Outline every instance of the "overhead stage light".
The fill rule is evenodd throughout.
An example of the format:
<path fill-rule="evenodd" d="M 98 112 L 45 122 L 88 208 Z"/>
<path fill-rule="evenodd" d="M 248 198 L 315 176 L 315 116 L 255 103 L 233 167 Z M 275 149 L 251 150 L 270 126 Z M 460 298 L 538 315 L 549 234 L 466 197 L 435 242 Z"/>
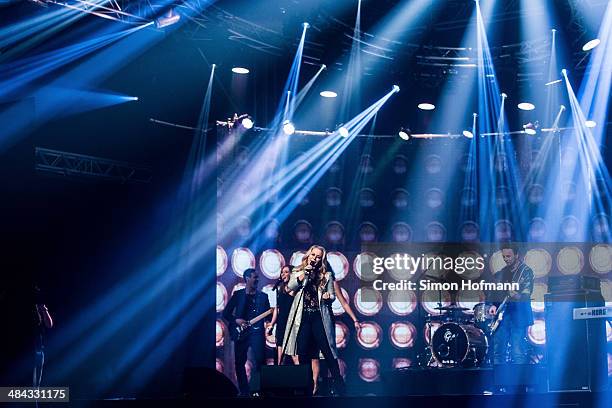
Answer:
<path fill-rule="evenodd" d="M 342 126 L 343 127 L 340 127 L 338 131 L 341 137 L 348 137 L 349 135 L 349 131 L 346 127 Z"/>
<path fill-rule="evenodd" d="M 518 104 L 518 108 L 521 110 L 528 111 L 534 110 L 536 106 L 531 103 L 527 102 L 522 102 Z"/>
<path fill-rule="evenodd" d="M 508 95 L 505 93 L 501 93 L 500 96 L 505 99 L 505 97 L 506 99 Z"/>
<path fill-rule="evenodd" d="M 463 130 L 462 134 L 467 138 L 473 138 L 473 136 L 474 136 L 472 132 L 468 130 Z"/>
<path fill-rule="evenodd" d="M 397 93 L 398 92 L 400 91 L 400 87 L 397 85 L 393 85 L 393 91 Z"/>
<path fill-rule="evenodd" d="M 531 123 L 531 122 L 524 125 L 523 124 L 524 131 L 526 134 L 531 135 L 535 135 L 537 134 L 537 130 L 539 126 L 539 123 L 536 121 L 535 123 Z"/>
<path fill-rule="evenodd" d="M 583 45 L 582 50 L 586 52 L 591 50 L 598 46 L 600 44 L 600 40 L 597 38 L 594 39 L 589 41 Z"/>
<path fill-rule="evenodd" d="M 249 69 L 242 67 L 233 67 L 231 71 L 237 74 L 247 74 L 250 72 Z"/>
<path fill-rule="evenodd" d="M 596 127 L 596 122 L 592 120 L 589 120 L 585 121 L 585 126 L 588 128 L 592 128 Z"/>
<path fill-rule="evenodd" d="M 155 20 L 156 27 L 159 28 L 157 29 L 167 27 L 176 23 L 180 20 L 181 16 L 172 9 L 170 9 L 160 17 Z"/>
<path fill-rule="evenodd" d="M 292 122 L 288 120 L 287 120 L 283 122 L 283 131 L 285 135 L 292 135 L 294 132 L 295 134 L 295 128 Z"/>
<path fill-rule="evenodd" d="M 249 117 L 245 117 L 241 122 L 242 126 L 246 129 L 250 129 L 252 128 L 254 124 L 253 120 Z"/>
<path fill-rule="evenodd" d="M 562 75 L 566 76 L 567 75 L 567 71 L 566 69 L 562 69 L 561 71 Z"/>
<path fill-rule="evenodd" d="M 333 91 L 327 90 L 320 92 L 320 96 L 327 98 L 335 98 L 337 97 L 337 93 Z"/>
<path fill-rule="evenodd" d="M 410 139 L 410 135 L 411 133 L 409 129 L 401 128 L 398 133 L 398 135 L 401 139 L 406 140 L 406 141 Z"/>
<path fill-rule="evenodd" d="M 305 22 L 302 24 L 305 29 L 306 29 L 310 27 L 310 24 L 307 22 Z"/>
<path fill-rule="evenodd" d="M 420 103 L 419 105 L 418 103 L 418 108 L 422 110 L 427 110 L 427 111 L 436 109 L 435 108 L 435 105 L 434 105 L 430 103 Z"/>

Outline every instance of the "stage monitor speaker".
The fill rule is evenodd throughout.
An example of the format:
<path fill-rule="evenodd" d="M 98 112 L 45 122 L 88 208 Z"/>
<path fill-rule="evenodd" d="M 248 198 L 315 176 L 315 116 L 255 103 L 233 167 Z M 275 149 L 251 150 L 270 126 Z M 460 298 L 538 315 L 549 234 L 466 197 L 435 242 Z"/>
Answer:
<path fill-rule="evenodd" d="M 229 398 L 238 396 L 238 390 L 231 380 L 222 373 L 213 368 L 205 367 L 187 367 L 183 373 L 183 381 L 182 385 L 185 398 L 190 399 L 215 398 Z"/>
<path fill-rule="evenodd" d="M 548 390 L 553 392 L 574 391 L 600 391 L 606 388 L 607 381 L 607 360 L 605 319 L 573 320 L 573 309 L 578 308 L 604 306 L 604 302 L 601 292 L 589 291 L 576 291 L 572 292 L 545 294 L 545 312 L 548 385 Z"/>
<path fill-rule="evenodd" d="M 261 387 L 261 393 L 264 395 L 279 395 L 288 396 L 309 395 L 312 380 L 311 375 L 310 366 L 306 365 L 266 365 L 261 367 L 260 383 Z"/>

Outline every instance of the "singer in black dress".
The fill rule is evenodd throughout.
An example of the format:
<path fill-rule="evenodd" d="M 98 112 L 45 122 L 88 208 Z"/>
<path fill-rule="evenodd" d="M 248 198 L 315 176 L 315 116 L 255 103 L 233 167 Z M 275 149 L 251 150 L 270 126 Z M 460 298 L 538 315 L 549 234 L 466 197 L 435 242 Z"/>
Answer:
<path fill-rule="evenodd" d="M 276 329 L 275 336 L 277 348 L 277 364 L 281 365 L 283 362 L 282 350 L 283 340 L 291 306 L 293 301 L 293 292 L 289 290 L 287 285 L 289 281 L 291 270 L 289 266 L 282 267 L 279 280 L 275 286 L 274 290 L 276 291 L 276 306 L 275 306 L 271 323 L 269 327 L 269 332 L 272 331 L 274 324 L 276 324 Z M 294 358 L 294 361 L 297 365 L 297 358 Z"/>

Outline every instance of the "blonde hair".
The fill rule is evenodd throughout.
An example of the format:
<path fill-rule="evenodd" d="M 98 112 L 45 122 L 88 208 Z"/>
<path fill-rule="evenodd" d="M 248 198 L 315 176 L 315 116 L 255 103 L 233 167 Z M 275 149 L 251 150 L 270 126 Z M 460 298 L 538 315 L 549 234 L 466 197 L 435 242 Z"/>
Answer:
<path fill-rule="evenodd" d="M 295 271 L 301 271 L 305 269 L 308 264 L 308 259 L 313 250 L 317 249 L 322 252 L 321 265 L 319 272 L 317 277 L 320 285 L 324 285 L 326 282 L 325 277 L 327 273 L 327 253 L 324 247 L 317 245 L 312 245 L 303 257 L 301 263 L 295 269 Z"/>

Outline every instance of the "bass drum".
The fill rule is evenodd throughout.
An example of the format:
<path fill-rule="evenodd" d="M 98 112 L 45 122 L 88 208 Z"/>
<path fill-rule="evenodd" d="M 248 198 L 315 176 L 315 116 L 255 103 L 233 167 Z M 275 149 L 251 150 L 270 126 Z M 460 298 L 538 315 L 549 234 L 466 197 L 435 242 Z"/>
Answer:
<path fill-rule="evenodd" d="M 488 347 L 488 342 L 487 338 L 481 330 L 471 325 L 465 325 L 451 322 L 442 325 L 434 332 L 431 344 L 431 351 L 434 358 L 437 362 L 446 367 L 459 366 L 477 366 L 483 363 L 485 359 Z"/>

